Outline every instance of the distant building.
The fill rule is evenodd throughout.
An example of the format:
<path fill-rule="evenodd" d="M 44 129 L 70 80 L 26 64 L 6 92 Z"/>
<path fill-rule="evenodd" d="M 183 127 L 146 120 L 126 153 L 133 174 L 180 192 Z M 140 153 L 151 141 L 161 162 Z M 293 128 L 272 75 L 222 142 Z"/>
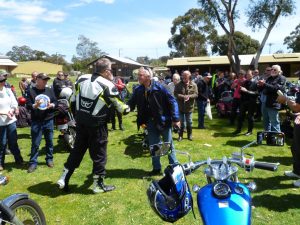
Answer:
<path fill-rule="evenodd" d="M 12 61 L 12 59 L 11 61 L 9 57 L 5 56 L 0 56 L 0 69 L 4 69 L 9 72 L 12 73 L 10 72 L 18 66 L 18 64 Z"/>
<path fill-rule="evenodd" d="M 200 74 L 207 72 L 213 73 L 218 70 L 225 71 L 230 71 L 230 64 L 227 56 L 204 56 L 202 57 L 186 57 L 169 59 L 167 63 L 167 67 L 173 72 L 177 70 L 179 72 L 187 69 L 192 72 L 199 68 Z M 259 61 L 258 67 L 260 71 L 264 71 L 266 67 L 276 64 L 280 65 L 284 75 L 288 77 L 293 75 L 293 74 L 300 69 L 300 53 L 282 53 L 280 54 L 261 55 Z M 241 63 L 241 68 L 245 70 L 253 68 L 254 61 L 255 55 L 239 55 Z"/>
<path fill-rule="evenodd" d="M 126 79 L 131 79 L 133 74 L 133 70 L 137 69 L 143 66 L 148 66 L 139 63 L 133 60 L 126 58 L 120 57 L 116 57 L 109 55 L 105 55 L 100 58 L 108 58 L 112 63 L 112 72 L 114 76 L 120 76 Z M 88 64 L 89 68 L 91 69 L 93 68 L 95 63 L 99 58 L 95 60 Z"/>
<path fill-rule="evenodd" d="M 42 72 L 51 75 L 56 75 L 57 72 L 63 70 L 63 66 L 61 65 L 51 63 L 40 61 L 25 61 L 23 62 L 18 62 L 18 67 L 12 70 L 12 74 L 14 74 L 19 75 L 19 74 L 23 75 L 28 75 L 32 73 L 34 71 Z"/>

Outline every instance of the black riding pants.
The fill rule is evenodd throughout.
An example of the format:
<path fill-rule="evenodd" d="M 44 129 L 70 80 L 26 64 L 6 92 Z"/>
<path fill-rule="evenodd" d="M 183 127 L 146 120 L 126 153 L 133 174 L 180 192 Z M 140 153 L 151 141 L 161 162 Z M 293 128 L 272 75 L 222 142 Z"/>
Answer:
<path fill-rule="evenodd" d="M 79 167 L 82 160 L 87 149 L 89 149 L 89 153 L 91 158 L 93 162 L 93 174 L 103 176 L 106 174 L 105 167 L 107 160 L 107 144 L 108 140 L 107 139 L 108 135 L 107 124 L 96 127 L 89 127 L 81 124 L 77 124 L 76 131 L 76 136 L 74 148 L 70 153 L 70 154 L 65 165 L 66 168 L 71 170 Z"/>

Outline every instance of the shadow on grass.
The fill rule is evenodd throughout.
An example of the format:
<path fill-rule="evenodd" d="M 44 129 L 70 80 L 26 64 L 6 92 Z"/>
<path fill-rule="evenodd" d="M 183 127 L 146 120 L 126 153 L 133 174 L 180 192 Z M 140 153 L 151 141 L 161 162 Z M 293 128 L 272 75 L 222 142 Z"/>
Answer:
<path fill-rule="evenodd" d="M 112 178 L 118 178 L 135 179 L 140 179 L 146 176 L 147 176 L 148 171 L 143 170 L 139 169 L 131 168 L 129 169 L 115 169 L 107 170 L 107 177 Z"/>
<path fill-rule="evenodd" d="M 18 139 L 27 139 L 31 141 L 31 135 L 28 133 L 21 133 L 23 134 L 18 134 Z"/>
<path fill-rule="evenodd" d="M 225 144 L 225 145 L 237 147 L 242 147 L 250 143 L 250 141 L 248 140 L 228 140 Z M 251 146 L 256 146 L 255 144 Z"/>
<path fill-rule="evenodd" d="M 294 194 L 288 193 L 288 194 L 280 196 L 276 196 L 267 194 L 267 195 L 256 196 L 252 199 L 254 207 L 263 207 L 267 208 L 272 211 L 281 212 L 285 212 L 289 210 L 289 209 L 296 208 L 296 209 L 300 208 L 300 195 L 298 194 Z"/>
<path fill-rule="evenodd" d="M 143 149 L 142 144 L 143 139 L 143 135 L 141 134 L 134 134 L 122 140 L 126 146 L 124 153 L 126 155 L 132 156 L 130 157 L 133 158 L 133 159 L 141 157 L 146 157 L 149 151 L 145 149 Z"/>
<path fill-rule="evenodd" d="M 86 179 L 82 185 L 80 186 L 72 184 L 69 185 L 69 191 L 67 192 L 63 191 L 58 188 L 56 183 L 53 183 L 49 181 L 39 183 L 35 185 L 28 187 L 28 191 L 35 194 L 43 196 L 47 196 L 51 198 L 55 198 L 62 195 L 73 194 L 88 195 L 93 194 L 93 191 L 89 188 L 93 185 L 93 180 L 92 175 L 88 175 Z M 69 182 L 72 183 L 72 182 L 73 181 Z"/>

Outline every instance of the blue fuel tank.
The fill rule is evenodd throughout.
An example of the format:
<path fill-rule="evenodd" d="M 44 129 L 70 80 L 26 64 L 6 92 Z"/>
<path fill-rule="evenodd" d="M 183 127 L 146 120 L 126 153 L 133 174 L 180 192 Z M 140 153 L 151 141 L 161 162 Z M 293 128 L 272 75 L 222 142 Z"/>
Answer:
<path fill-rule="evenodd" d="M 240 183 L 232 182 L 226 182 L 230 188 L 230 193 L 228 197 L 221 199 L 222 198 L 217 198 L 213 191 L 214 184 L 209 184 L 201 188 L 197 194 L 197 198 L 198 208 L 203 221 L 204 225 L 251 225 L 251 198 L 249 189 L 244 185 Z"/>

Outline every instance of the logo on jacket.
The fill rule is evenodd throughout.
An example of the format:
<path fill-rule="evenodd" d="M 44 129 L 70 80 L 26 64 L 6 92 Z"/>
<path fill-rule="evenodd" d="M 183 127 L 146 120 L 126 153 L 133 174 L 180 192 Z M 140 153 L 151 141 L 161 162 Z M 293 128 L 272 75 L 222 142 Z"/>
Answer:
<path fill-rule="evenodd" d="M 93 102 L 89 102 L 82 99 L 81 100 L 81 106 L 84 108 L 90 108 L 92 106 Z"/>

